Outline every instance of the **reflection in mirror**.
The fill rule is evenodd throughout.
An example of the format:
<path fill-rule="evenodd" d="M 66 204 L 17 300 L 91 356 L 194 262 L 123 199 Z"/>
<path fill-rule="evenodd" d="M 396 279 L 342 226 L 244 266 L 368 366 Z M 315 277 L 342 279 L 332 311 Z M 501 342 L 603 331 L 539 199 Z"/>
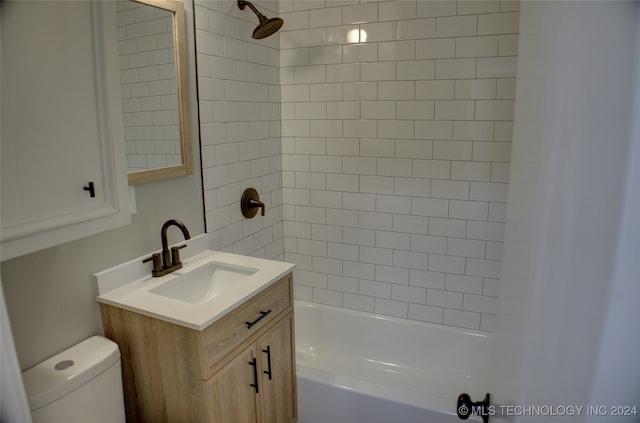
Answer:
<path fill-rule="evenodd" d="M 122 0 L 117 2 L 118 48 L 125 141 L 130 185 L 185 175 L 191 173 L 191 164 L 187 88 L 186 73 L 184 19 L 183 4 L 170 0 L 148 0 L 138 1 Z"/>

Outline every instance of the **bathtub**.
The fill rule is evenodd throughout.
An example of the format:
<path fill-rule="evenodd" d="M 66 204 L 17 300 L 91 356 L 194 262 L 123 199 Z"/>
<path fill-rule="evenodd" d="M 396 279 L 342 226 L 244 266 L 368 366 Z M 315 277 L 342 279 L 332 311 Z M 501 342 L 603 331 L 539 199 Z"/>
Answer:
<path fill-rule="evenodd" d="M 492 334 L 371 314 L 295 300 L 295 338 L 296 350 L 299 423 L 428 423 L 460 422 L 455 412 L 457 395 L 466 391 L 474 401 L 481 401 L 488 390 L 492 343 Z M 481 421 L 474 416 L 470 420 Z"/>

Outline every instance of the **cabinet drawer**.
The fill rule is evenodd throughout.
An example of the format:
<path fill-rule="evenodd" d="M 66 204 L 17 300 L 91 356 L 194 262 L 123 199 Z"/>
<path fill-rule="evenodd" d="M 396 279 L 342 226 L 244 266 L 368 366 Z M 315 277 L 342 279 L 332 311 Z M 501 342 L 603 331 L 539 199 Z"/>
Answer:
<path fill-rule="evenodd" d="M 258 294 L 253 298 L 240 305 L 202 331 L 200 336 L 201 348 L 201 376 L 204 381 L 225 365 L 230 358 L 231 353 L 246 346 L 250 342 L 282 312 L 292 307 L 291 274 L 289 274 L 264 291 Z M 254 321 L 252 325 L 247 324 Z"/>

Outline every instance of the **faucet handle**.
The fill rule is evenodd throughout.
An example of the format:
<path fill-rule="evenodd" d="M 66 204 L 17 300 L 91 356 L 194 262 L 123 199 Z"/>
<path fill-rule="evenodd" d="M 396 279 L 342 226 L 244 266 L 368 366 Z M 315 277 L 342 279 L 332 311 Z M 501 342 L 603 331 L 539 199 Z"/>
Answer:
<path fill-rule="evenodd" d="M 264 202 L 260 201 L 258 192 L 253 188 L 247 188 L 243 193 L 241 199 L 241 211 L 244 217 L 249 218 L 253 218 L 257 213 L 257 209 L 261 209 L 261 215 L 264 216 L 265 214 L 265 206 Z"/>
<path fill-rule="evenodd" d="M 153 256 L 147 258 L 143 260 L 143 264 L 147 262 L 152 261 L 153 266 L 152 271 L 154 272 L 158 272 L 162 270 L 162 262 L 160 253 L 155 253 L 151 255 Z"/>
<path fill-rule="evenodd" d="M 178 264 L 181 264 L 180 258 L 180 254 L 179 250 L 188 246 L 185 243 L 184 245 L 171 247 L 172 265 L 174 266 Z"/>
<path fill-rule="evenodd" d="M 249 202 L 250 207 L 256 208 L 260 208 L 261 210 L 261 216 L 265 216 L 265 206 L 264 202 L 260 201 L 261 200 L 250 199 Z"/>

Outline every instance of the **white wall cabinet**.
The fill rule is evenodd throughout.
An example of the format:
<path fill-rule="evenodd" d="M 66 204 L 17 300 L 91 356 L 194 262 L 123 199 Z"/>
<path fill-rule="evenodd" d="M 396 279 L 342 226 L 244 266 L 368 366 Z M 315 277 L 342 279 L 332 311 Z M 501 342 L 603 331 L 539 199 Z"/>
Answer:
<path fill-rule="evenodd" d="M 1 219 L 2 261 L 7 259 L 130 223 L 117 57 L 115 6 L 113 2 L 39 2 L 5 1 L 1 3 L 2 58 Z M 91 182 L 94 188 L 94 197 L 87 189 Z"/>

